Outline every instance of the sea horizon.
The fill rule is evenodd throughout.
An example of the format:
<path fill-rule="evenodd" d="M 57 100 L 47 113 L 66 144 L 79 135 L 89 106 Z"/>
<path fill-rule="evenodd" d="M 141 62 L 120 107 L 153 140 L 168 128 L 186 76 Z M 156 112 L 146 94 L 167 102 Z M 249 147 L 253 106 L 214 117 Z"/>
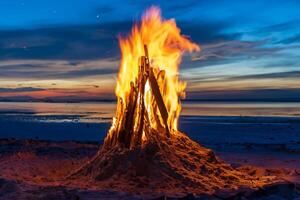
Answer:
<path fill-rule="evenodd" d="M 29 139 L 64 140 L 91 141 L 102 141 L 111 125 L 112 119 L 115 115 L 116 103 L 112 102 L 59 103 L 39 102 L 0 102 L 0 138 L 8 138 L 13 137 L 17 139 Z M 205 135 L 219 135 L 216 140 L 221 139 L 223 134 L 236 134 L 240 137 L 250 137 L 245 141 L 252 141 L 253 133 L 266 134 L 272 132 L 272 134 L 288 134 L 293 132 L 296 126 L 297 130 L 300 123 L 300 103 L 296 102 L 194 102 L 184 102 L 182 104 L 182 110 L 179 120 L 178 129 L 186 133 L 194 139 L 199 140 L 203 143 L 207 140 Z M 206 141 L 210 143 L 213 141 Z"/>

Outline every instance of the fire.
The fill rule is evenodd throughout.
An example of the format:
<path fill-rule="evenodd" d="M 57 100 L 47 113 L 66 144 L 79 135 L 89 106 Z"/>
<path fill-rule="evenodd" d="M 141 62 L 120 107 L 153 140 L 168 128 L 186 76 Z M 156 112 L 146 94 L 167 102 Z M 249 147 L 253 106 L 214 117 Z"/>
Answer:
<path fill-rule="evenodd" d="M 131 33 L 128 37 L 119 39 L 122 57 L 116 90 L 116 95 L 124 101 L 128 101 L 128 95 L 130 91 L 130 83 L 135 81 L 138 74 L 139 58 L 144 55 L 144 44 L 147 44 L 148 48 L 149 58 L 151 58 L 151 64 L 153 67 L 157 67 L 157 73 L 163 69 L 165 72 L 165 84 L 161 81 L 159 82 L 163 95 L 163 99 L 166 105 L 169 115 L 168 122 L 172 127 L 173 129 L 177 129 L 177 121 L 181 108 L 179 96 L 184 96 L 184 92 L 186 85 L 186 83 L 179 80 L 178 75 L 181 58 L 184 51 L 191 52 L 195 50 L 200 50 L 199 46 L 180 34 L 180 30 L 173 19 L 169 20 L 163 20 L 161 16 L 160 9 L 156 7 L 151 7 L 143 16 L 141 24 L 134 26 Z M 152 109 L 150 88 L 146 86 L 146 94 L 145 103 L 148 111 L 151 115 L 154 110 Z"/>
<path fill-rule="evenodd" d="M 137 82 L 139 78 L 141 57 L 145 55 L 144 45 L 147 45 L 149 62 L 159 88 L 160 93 L 167 112 L 167 122 L 163 123 L 163 118 L 150 86 L 149 79 L 144 84 L 143 95 L 137 98 L 137 106 L 144 100 L 144 105 L 151 128 L 157 129 L 160 124 L 167 124 L 167 128 L 171 130 L 177 130 L 177 121 L 181 110 L 180 97 L 184 97 L 184 91 L 186 86 L 185 82 L 179 80 L 179 66 L 184 52 L 200 51 L 199 45 L 192 42 L 186 37 L 180 34 L 180 30 L 177 26 L 174 19 L 166 20 L 162 19 L 159 7 L 150 7 L 143 16 L 141 23 L 134 25 L 130 34 L 126 37 L 119 37 L 119 43 L 122 56 L 116 89 L 116 95 L 118 98 L 117 112 L 110 130 L 108 137 L 113 137 L 111 132 L 119 132 L 120 126 L 122 126 L 122 119 L 128 110 L 129 105 L 132 100 L 133 93 L 140 86 Z M 134 132 L 139 125 L 138 121 L 140 117 L 138 113 L 134 115 Z M 145 140 L 145 133 L 143 130 L 143 140 Z"/>

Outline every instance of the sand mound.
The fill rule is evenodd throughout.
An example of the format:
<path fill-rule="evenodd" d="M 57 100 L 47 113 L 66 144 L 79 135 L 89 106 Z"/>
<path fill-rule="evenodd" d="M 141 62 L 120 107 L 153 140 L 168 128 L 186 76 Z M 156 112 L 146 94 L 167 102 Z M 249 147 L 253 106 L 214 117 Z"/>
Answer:
<path fill-rule="evenodd" d="M 266 177 L 257 177 L 235 169 L 228 164 L 222 161 L 216 157 L 212 150 L 206 148 L 193 141 L 182 133 L 178 132 L 175 136 L 174 134 L 171 139 L 165 139 L 157 134 L 151 134 L 153 138 L 149 139 L 140 146 L 132 150 L 118 146 L 108 149 L 101 149 L 95 157 L 76 172 L 70 176 L 74 179 L 88 177 L 92 181 L 100 183 L 116 190 L 130 192 L 140 192 L 144 193 L 151 192 L 168 194 L 205 193 L 213 193 L 219 190 L 236 190 L 240 188 L 250 188 L 254 189 L 263 185 L 268 181 Z"/>

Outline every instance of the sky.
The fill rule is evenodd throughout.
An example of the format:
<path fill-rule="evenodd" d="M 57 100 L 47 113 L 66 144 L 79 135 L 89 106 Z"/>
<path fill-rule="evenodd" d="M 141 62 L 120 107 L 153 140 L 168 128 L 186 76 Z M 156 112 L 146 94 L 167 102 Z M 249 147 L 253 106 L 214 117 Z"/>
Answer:
<path fill-rule="evenodd" d="M 108 1 L 94 0 L 0 0 L 0 100 L 14 100 L 21 101 L 34 100 L 61 101 L 94 100 L 106 100 L 115 98 L 114 91 L 119 66 L 120 54 L 117 37 L 128 33 L 134 23 L 139 21 L 142 13 L 152 5 L 160 6 L 164 19 L 174 18 L 184 35 L 188 36 L 201 47 L 202 51 L 189 55 L 185 55 L 180 70 L 181 79 L 187 82 L 187 99 L 194 100 L 289 100 L 300 101 L 300 0 L 253 0 L 249 1 L 239 0 L 209 0 L 162 1 L 112 0 Z"/>

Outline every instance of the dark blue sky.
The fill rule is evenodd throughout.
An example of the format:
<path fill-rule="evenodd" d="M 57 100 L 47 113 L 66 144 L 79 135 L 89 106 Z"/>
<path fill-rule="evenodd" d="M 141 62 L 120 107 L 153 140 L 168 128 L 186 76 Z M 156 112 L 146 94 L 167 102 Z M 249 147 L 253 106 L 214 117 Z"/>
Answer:
<path fill-rule="evenodd" d="M 41 97 L 61 98 L 65 97 L 78 98 L 84 93 L 87 98 L 112 98 L 120 54 L 116 35 L 128 32 L 134 22 L 139 20 L 142 13 L 148 6 L 155 5 L 161 7 L 164 18 L 175 18 L 178 25 L 182 30 L 183 34 L 188 35 L 201 46 L 202 51 L 185 58 L 181 68 L 182 78 L 188 82 L 188 98 L 213 99 L 274 99 L 285 98 L 300 99 L 300 1 L 294 0 L 287 1 L 279 0 L 226 1 L 220 0 L 203 1 L 199 0 L 175 1 L 129 1 L 69 0 L 1 0 L 0 8 L 0 97 L 24 98 L 29 96 L 34 98 Z"/>

